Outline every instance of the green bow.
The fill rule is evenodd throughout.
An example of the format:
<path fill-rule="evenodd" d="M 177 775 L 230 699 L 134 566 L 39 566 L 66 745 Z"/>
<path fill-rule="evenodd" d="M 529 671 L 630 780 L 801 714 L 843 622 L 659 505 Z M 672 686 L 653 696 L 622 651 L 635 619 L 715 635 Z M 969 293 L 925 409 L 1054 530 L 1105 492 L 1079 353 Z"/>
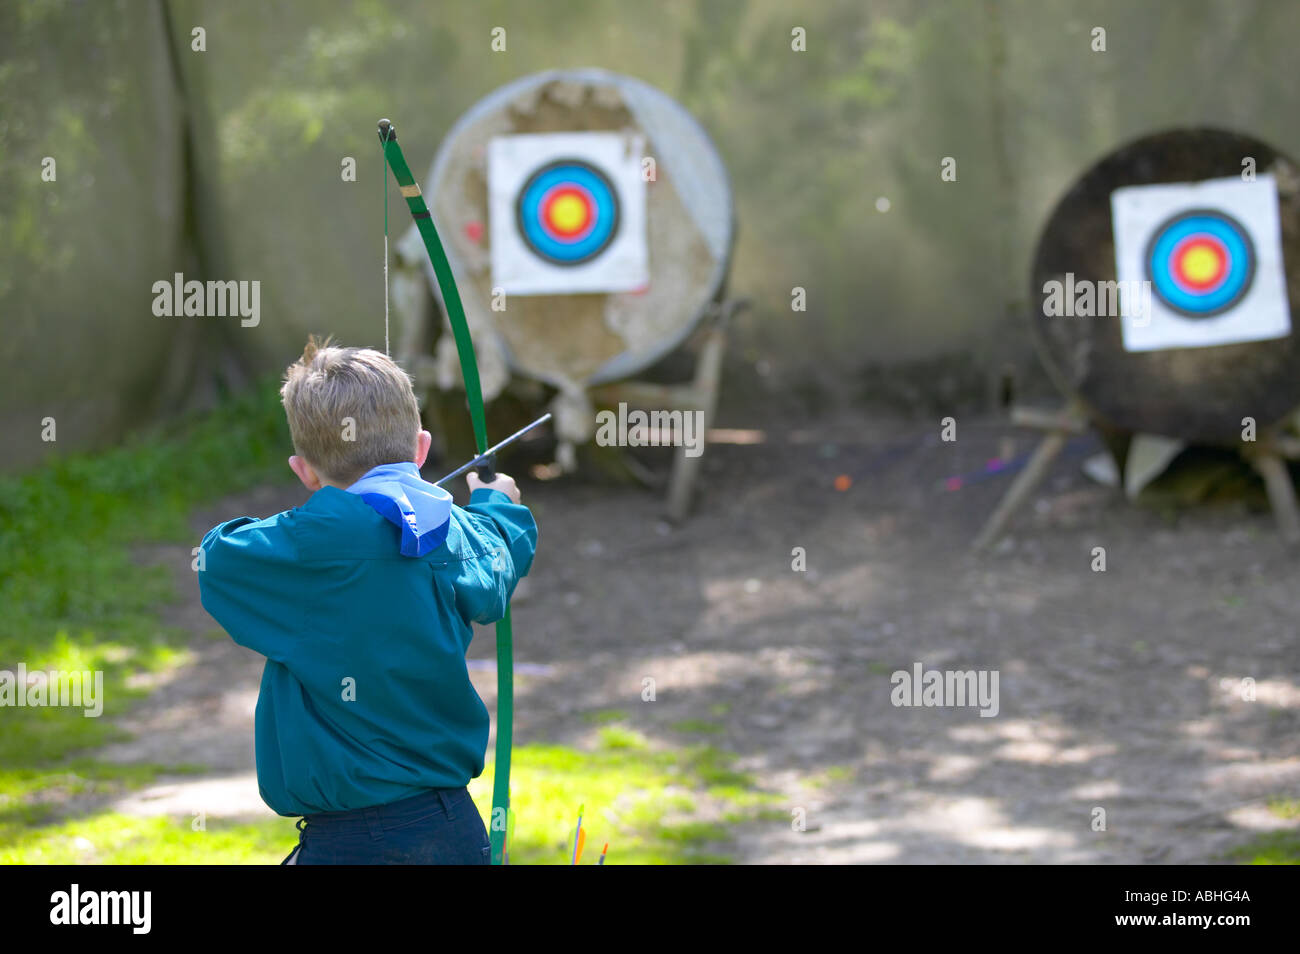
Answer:
<path fill-rule="evenodd" d="M 478 452 L 481 456 L 488 448 L 484 404 L 473 342 L 462 303 L 447 256 L 419 187 L 415 181 L 397 142 L 395 128 L 388 119 L 379 120 L 378 129 L 386 161 L 400 188 L 432 262 L 457 349 Z M 492 864 L 503 864 L 509 817 L 509 781 L 513 711 L 512 628 L 509 606 L 496 628 L 498 697 L 498 713 L 490 835 Z"/>

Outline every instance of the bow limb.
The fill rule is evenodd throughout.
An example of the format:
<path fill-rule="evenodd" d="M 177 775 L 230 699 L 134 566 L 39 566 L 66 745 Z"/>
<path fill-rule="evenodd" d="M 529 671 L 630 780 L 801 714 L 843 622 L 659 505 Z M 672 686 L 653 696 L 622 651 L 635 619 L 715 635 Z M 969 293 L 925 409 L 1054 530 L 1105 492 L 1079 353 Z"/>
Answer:
<path fill-rule="evenodd" d="M 387 119 L 379 121 L 378 128 L 386 162 L 397 182 L 429 255 L 441 293 L 457 350 L 478 452 L 481 457 L 488 448 L 484 403 L 474 347 L 464 309 L 445 250 L 436 230 L 431 214 L 397 142 L 395 127 Z M 490 829 L 491 863 L 504 864 L 509 807 L 509 782 L 513 713 L 512 623 L 508 606 L 496 628 L 498 701 L 493 796 Z"/>

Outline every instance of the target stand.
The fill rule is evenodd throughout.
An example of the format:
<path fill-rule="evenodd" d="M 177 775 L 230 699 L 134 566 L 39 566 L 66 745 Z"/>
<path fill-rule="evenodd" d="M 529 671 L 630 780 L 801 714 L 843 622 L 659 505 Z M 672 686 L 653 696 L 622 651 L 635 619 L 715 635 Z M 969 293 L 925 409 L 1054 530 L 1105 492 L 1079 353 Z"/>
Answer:
<path fill-rule="evenodd" d="M 1017 511 L 1024 506 L 1049 473 L 1052 465 L 1071 438 L 1088 433 L 1091 428 L 1085 405 L 1075 400 L 1057 412 L 1022 407 L 1012 408 L 1010 418 L 1013 425 L 1046 432 L 1025 467 L 1018 475 L 986 522 L 972 545 L 975 551 L 986 550 L 1001 537 Z M 1280 535 L 1289 546 L 1300 545 L 1300 506 L 1286 460 L 1300 460 L 1300 438 L 1293 433 L 1300 421 L 1294 421 L 1269 430 L 1254 442 L 1241 444 L 1240 453 L 1262 478 Z"/>
<path fill-rule="evenodd" d="M 601 405 L 614 406 L 622 402 L 639 407 L 701 414 L 702 432 L 706 435 L 712 426 L 717 403 L 728 328 L 736 313 L 750 305 L 749 299 L 724 299 L 709 309 L 701 323 L 693 381 L 686 385 L 663 385 L 634 381 L 621 382 L 594 389 L 593 396 Z M 683 446 L 674 451 L 672 470 L 668 482 L 667 517 L 674 522 L 681 522 L 688 514 L 703 455 L 689 456 Z M 631 470 L 644 485 L 653 486 L 658 483 L 654 476 L 634 466 Z"/>
<path fill-rule="evenodd" d="M 1294 162 L 1257 139 L 1221 130 L 1191 128 L 1148 136 L 1110 154 L 1088 170 L 1059 202 L 1040 235 L 1031 277 L 1032 338 L 1046 371 L 1068 399 L 1058 413 L 1019 409 L 1013 412 L 1012 422 L 1046 431 L 1044 439 L 974 541 L 977 549 L 989 547 L 1040 483 L 1071 435 L 1094 429 L 1103 436 L 1124 475 L 1131 438 L 1141 434 L 1237 450 L 1262 477 L 1281 534 L 1288 543 L 1300 543 L 1300 515 L 1286 460 L 1300 458 L 1300 339 L 1292 327 L 1290 303 L 1300 299 L 1300 172 Z"/>

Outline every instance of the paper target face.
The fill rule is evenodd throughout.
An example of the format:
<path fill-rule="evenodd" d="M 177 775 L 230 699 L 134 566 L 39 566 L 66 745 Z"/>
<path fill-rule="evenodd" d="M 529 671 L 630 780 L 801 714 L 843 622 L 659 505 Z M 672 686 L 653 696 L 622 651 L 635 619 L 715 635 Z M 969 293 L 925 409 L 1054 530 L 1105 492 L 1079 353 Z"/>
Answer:
<path fill-rule="evenodd" d="M 1276 186 L 1273 176 L 1261 175 L 1252 183 L 1233 177 L 1190 184 L 1164 184 L 1116 189 L 1111 199 L 1124 350 L 1134 352 L 1184 347 L 1205 347 L 1285 337 L 1290 334 L 1290 315 L 1281 245 Z"/>
<path fill-rule="evenodd" d="M 488 160 L 492 282 L 508 294 L 560 294 L 631 291 L 643 288 L 649 281 L 645 218 L 645 183 L 641 174 L 642 140 L 613 133 L 559 133 L 495 137 L 490 143 Z"/>

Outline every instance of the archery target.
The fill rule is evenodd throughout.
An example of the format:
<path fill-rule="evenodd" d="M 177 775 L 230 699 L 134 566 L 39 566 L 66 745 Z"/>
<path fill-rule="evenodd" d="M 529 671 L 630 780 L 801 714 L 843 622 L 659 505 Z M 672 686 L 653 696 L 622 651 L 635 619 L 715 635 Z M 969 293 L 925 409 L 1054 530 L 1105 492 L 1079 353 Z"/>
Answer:
<path fill-rule="evenodd" d="M 554 133 L 495 137 L 489 143 L 488 156 L 492 283 L 508 294 L 560 294 L 632 291 L 643 288 L 649 280 L 645 219 L 645 183 L 641 174 L 642 140 L 615 133 Z"/>
<path fill-rule="evenodd" d="M 1291 333 L 1275 180 L 1264 174 L 1251 183 L 1234 177 L 1189 184 L 1165 184 L 1119 188 L 1111 194 L 1111 203 L 1124 349 L 1130 352 L 1213 346 L 1285 337 Z"/>

